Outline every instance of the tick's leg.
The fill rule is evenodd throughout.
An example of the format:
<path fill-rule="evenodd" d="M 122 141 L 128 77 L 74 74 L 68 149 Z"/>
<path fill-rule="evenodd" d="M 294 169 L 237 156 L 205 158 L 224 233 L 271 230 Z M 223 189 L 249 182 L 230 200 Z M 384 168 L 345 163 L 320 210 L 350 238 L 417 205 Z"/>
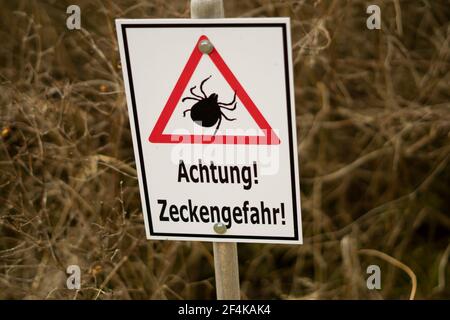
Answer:
<path fill-rule="evenodd" d="M 221 106 L 220 102 L 219 104 L 220 108 L 221 108 L 231 111 L 235 110 L 237 105 L 237 101 L 234 105 L 235 106 L 231 108 L 227 108 L 223 106 Z"/>
<path fill-rule="evenodd" d="M 192 97 L 186 97 L 182 99 L 182 103 L 183 102 L 186 100 L 190 100 L 189 99 L 191 100 L 200 101 L 200 99 Z"/>
<path fill-rule="evenodd" d="M 224 113 L 221 112 L 221 114 L 226 120 L 231 121 L 233 121 L 237 119 L 235 118 L 231 118 L 231 119 L 227 117 Z"/>
<path fill-rule="evenodd" d="M 204 96 L 204 98 L 207 98 L 207 96 L 203 90 L 203 86 L 205 82 L 211 78 L 211 74 L 210 76 L 203 80 L 200 85 L 200 90 Z"/>
<path fill-rule="evenodd" d="M 213 135 L 215 136 L 220 126 L 221 122 L 221 117 L 219 117 L 218 123 L 215 130 Z"/>
<path fill-rule="evenodd" d="M 234 96 L 232 101 L 229 103 L 217 103 L 221 106 L 228 106 L 233 104 L 234 102 L 235 104 L 236 98 L 236 92 L 234 92 Z"/>
<path fill-rule="evenodd" d="M 190 91 L 192 95 L 200 99 L 204 99 L 202 97 L 198 95 L 193 91 L 196 87 L 197 86 L 192 86 L 194 87 L 190 88 Z"/>
<path fill-rule="evenodd" d="M 192 110 L 190 109 L 188 109 L 183 112 L 183 117 L 185 117 L 186 113 Z"/>

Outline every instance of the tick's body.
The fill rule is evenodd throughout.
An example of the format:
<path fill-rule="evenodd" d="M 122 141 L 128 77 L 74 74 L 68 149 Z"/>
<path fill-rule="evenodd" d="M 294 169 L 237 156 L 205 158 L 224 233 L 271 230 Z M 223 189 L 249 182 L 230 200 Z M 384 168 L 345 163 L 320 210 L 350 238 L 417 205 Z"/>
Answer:
<path fill-rule="evenodd" d="M 183 102 L 188 99 L 197 101 L 191 108 L 183 112 L 183 117 L 188 112 L 190 112 L 191 119 L 196 123 L 204 127 L 211 127 L 217 124 L 214 134 L 215 135 L 220 126 L 221 121 L 223 116 L 226 120 L 233 121 L 237 119 L 231 119 L 225 116 L 222 112 L 221 108 L 231 111 L 235 109 L 237 104 L 235 101 L 236 99 L 236 94 L 235 94 L 232 102 L 226 104 L 218 102 L 218 96 L 216 93 L 212 93 L 208 98 L 203 90 L 203 85 L 211 76 L 202 81 L 200 86 L 200 90 L 204 96 L 202 97 L 194 93 L 193 91 L 197 86 L 192 87 L 190 91 L 194 97 L 186 97 L 182 99 L 182 103 Z M 224 106 L 232 105 L 234 103 L 234 108 L 227 108 Z"/>
<path fill-rule="evenodd" d="M 190 110 L 191 119 L 195 122 L 200 124 L 204 127 L 210 127 L 214 126 L 217 122 L 221 115 L 221 111 L 217 101 L 217 94 L 212 94 L 207 98 L 203 99 L 198 102 L 194 104 Z"/>

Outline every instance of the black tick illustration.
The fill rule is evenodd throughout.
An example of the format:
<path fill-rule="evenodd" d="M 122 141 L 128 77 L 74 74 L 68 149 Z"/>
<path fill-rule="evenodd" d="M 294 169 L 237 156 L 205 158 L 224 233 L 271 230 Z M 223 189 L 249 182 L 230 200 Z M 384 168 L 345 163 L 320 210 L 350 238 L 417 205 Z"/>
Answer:
<path fill-rule="evenodd" d="M 203 90 L 203 86 L 207 80 L 211 79 L 211 75 L 201 82 L 200 86 L 200 90 L 203 95 L 203 97 L 197 94 L 193 90 L 197 87 L 195 86 L 189 89 L 193 97 L 183 97 L 182 102 L 186 100 L 193 100 L 197 101 L 191 108 L 184 111 L 183 116 L 185 117 L 186 113 L 190 111 L 191 119 L 198 124 L 204 127 L 211 127 L 217 124 L 214 134 L 215 135 L 221 124 L 222 117 L 229 121 L 233 121 L 237 118 L 229 118 L 221 111 L 224 109 L 231 111 L 235 110 L 237 105 L 236 98 L 236 91 L 234 94 L 233 100 L 228 103 L 224 103 L 218 102 L 218 94 L 213 93 L 208 97 Z M 232 108 L 228 108 L 225 106 L 230 106 L 234 104 Z"/>

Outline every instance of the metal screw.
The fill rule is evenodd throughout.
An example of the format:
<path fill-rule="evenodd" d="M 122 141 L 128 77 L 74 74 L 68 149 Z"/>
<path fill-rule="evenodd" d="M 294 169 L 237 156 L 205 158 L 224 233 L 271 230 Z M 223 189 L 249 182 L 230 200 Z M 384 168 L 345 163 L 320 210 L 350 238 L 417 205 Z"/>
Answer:
<path fill-rule="evenodd" d="M 227 228 L 224 223 L 219 222 L 219 223 L 214 224 L 214 231 L 219 234 L 223 234 L 226 233 L 227 229 Z"/>
<path fill-rule="evenodd" d="M 214 47 L 210 41 L 206 39 L 201 41 L 200 42 L 198 46 L 200 51 L 205 54 L 209 54 L 214 48 Z"/>

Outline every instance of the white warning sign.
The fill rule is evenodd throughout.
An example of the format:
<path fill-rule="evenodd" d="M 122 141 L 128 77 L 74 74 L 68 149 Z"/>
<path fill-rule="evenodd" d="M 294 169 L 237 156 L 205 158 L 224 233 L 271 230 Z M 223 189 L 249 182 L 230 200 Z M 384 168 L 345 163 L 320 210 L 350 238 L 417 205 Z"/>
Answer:
<path fill-rule="evenodd" d="M 285 243 L 302 243 L 302 236 L 295 110 L 291 54 L 290 26 L 288 18 L 259 18 L 253 19 L 120 19 L 116 22 L 141 198 L 147 237 L 153 239 Z"/>

